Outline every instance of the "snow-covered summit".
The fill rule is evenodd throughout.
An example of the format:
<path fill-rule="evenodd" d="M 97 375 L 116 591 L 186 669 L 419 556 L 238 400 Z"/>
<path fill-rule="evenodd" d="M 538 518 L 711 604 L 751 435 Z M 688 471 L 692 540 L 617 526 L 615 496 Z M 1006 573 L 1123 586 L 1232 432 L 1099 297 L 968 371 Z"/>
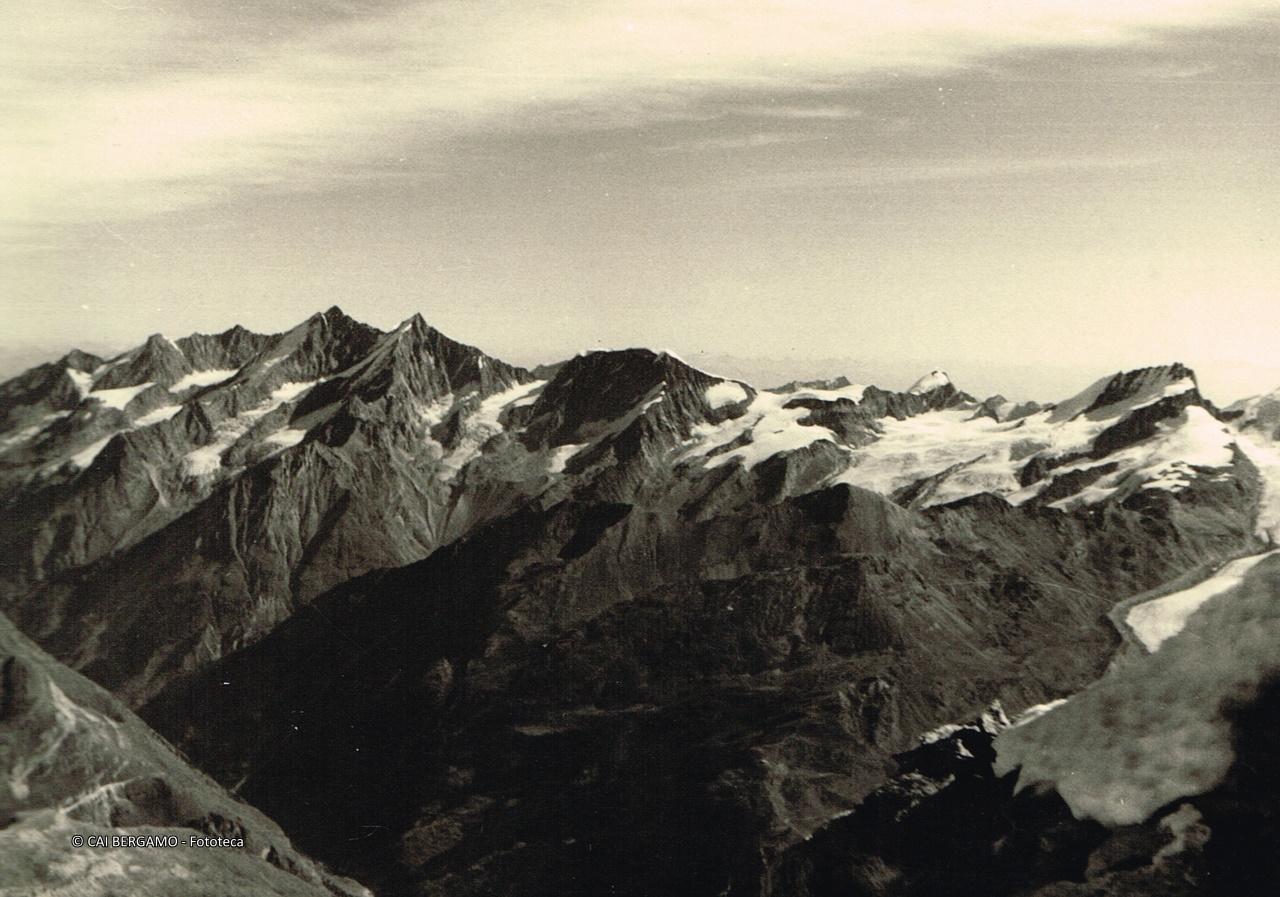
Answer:
<path fill-rule="evenodd" d="M 935 389 L 952 384 L 951 380 L 946 372 L 941 370 L 934 370 L 921 378 L 907 391 L 913 395 L 920 395 Z"/>

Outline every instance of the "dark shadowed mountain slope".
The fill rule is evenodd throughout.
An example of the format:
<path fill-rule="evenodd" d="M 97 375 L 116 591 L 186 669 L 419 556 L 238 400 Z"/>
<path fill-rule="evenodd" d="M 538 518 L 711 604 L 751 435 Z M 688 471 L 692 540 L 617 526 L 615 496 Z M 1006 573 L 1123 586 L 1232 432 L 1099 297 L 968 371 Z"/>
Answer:
<path fill-rule="evenodd" d="M 408 568 L 368 575 L 319 598 L 262 641 L 170 686 L 144 713 L 205 767 L 278 816 L 306 848 L 391 893 L 422 894 L 769 894 L 772 858 L 867 795 L 891 770 L 890 757 L 923 731 L 998 696 L 1019 707 L 1078 691 L 1103 672 L 1119 640 L 1105 613 L 1121 597 L 1155 585 L 1209 558 L 1254 545 L 1248 511 L 1257 494 L 1234 478 L 1074 512 L 1013 507 L 991 495 L 914 513 L 864 490 L 840 486 L 705 520 L 621 503 L 566 503 L 518 512 Z M 387 827 L 353 847 L 357 826 L 374 817 Z"/>

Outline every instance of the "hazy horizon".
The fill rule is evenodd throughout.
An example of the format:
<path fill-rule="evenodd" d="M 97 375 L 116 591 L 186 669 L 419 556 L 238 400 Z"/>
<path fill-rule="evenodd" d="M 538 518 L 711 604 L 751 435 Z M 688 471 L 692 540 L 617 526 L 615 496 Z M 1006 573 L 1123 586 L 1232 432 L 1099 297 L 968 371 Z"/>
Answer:
<path fill-rule="evenodd" d="M 791 358 L 764 355 L 748 356 L 699 351 L 689 355 L 665 346 L 636 343 L 611 346 L 593 345 L 560 354 L 538 351 L 536 347 L 506 355 L 492 350 L 483 339 L 469 340 L 444 330 L 445 335 L 473 345 L 507 362 L 531 369 L 565 360 L 580 351 L 643 347 L 658 351 L 671 351 L 690 364 L 711 374 L 741 380 L 758 387 L 773 387 L 794 380 L 829 379 L 844 376 L 857 383 L 904 390 L 922 376 L 937 368 L 946 371 L 958 387 L 982 399 L 997 393 L 1014 400 L 1062 401 L 1102 377 L 1136 367 L 1184 362 L 1185 358 L 1150 359 L 1142 364 L 1096 367 L 1035 363 L 992 364 L 956 356 L 932 358 L 823 357 Z M 1205 397 L 1222 405 L 1280 387 L 1280 367 L 1242 364 L 1212 365 L 1204 370 L 1191 363 Z M 130 344 L 83 342 L 52 345 L 0 346 L 0 383 L 32 367 L 58 358 L 75 348 L 109 359 L 139 346 L 154 332 L 176 339 L 190 334 L 160 329 L 138 334 Z M 399 321 L 383 322 L 364 321 L 385 331 L 393 330 Z"/>
<path fill-rule="evenodd" d="M 941 365 L 969 390 L 1051 400 L 1111 371 L 1179 360 L 1195 368 L 1215 402 L 1280 387 L 1272 342 L 1280 327 L 1279 11 L 1256 0 L 854 4 L 838 2 L 471 4 L 450 0 L 267 2 L 233 9 L 188 2 L 92 6 L 55 0 L 38 11 L 8 8 L 0 90 L 8 125 L 0 140 L 2 359 L 75 345 L 126 348 L 154 331 L 282 330 L 332 303 L 384 329 L 418 311 L 445 333 L 517 363 L 548 361 L 598 346 L 642 345 L 805 377 L 878 373 L 902 386 L 910 370 Z"/>

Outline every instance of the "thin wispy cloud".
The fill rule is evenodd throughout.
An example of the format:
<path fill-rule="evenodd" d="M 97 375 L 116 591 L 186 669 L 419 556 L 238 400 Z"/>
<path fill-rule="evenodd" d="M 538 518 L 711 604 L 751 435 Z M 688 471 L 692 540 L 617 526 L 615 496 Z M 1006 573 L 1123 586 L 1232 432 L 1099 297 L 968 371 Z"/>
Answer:
<path fill-rule="evenodd" d="M 625 111 L 635 125 L 665 118 L 721 94 L 828 88 L 866 75 L 938 73 L 1008 49 L 1066 46 L 1106 46 L 1146 39 L 1152 30 L 1229 23 L 1271 5 L 1253 0 L 922 2 L 893 3 L 803 2 L 614 3 L 410 2 L 386 8 L 334 2 L 298 11 L 283 3 L 220 13 L 189 4 L 49 2 L 38 5 L 11 4 L 0 16 L 0 25 L 11 38 L 0 56 L 0 110 L 3 114 L 4 222 L 10 225 L 128 219 L 210 202 L 263 187 L 310 189 L 363 165 L 397 160 L 402 145 L 516 128 L 536 130 L 581 125 Z M 816 119 L 845 117 L 846 111 L 818 104 L 770 110 L 756 103 L 757 115 Z"/>
<path fill-rule="evenodd" d="M 800 170 L 753 177 L 736 182 L 741 190 L 817 190 L 830 191 L 898 185 L 937 182 L 1003 181 L 1021 178 L 1051 176 L 1055 174 L 1072 175 L 1089 172 L 1127 172 L 1161 165 L 1163 160 L 1154 156 L 1129 158 L 1080 156 L 1076 157 L 1046 157 L 1034 159 L 992 158 L 941 161 L 934 159 L 898 160 L 891 164 L 849 165 Z"/>
<path fill-rule="evenodd" d="M 709 137 L 653 147 L 651 151 L 658 154 L 721 151 L 748 150 L 810 142 L 823 139 L 821 135 L 779 132 L 762 132 L 730 137 Z"/>

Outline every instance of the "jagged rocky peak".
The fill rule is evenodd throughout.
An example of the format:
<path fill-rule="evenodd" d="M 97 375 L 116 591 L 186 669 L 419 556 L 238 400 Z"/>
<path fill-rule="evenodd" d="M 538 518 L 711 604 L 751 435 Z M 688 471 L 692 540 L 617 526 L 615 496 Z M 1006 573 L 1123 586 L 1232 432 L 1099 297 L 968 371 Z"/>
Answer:
<path fill-rule="evenodd" d="M 407 400 L 421 408 L 445 403 L 456 410 L 470 409 L 475 402 L 534 380 L 530 372 L 488 355 L 478 348 L 451 339 L 427 323 L 420 314 L 415 314 L 389 333 L 382 336 L 364 358 L 343 375 L 346 383 L 332 382 L 317 392 L 307 405 L 334 400 L 344 395 L 356 396 L 364 403 Z M 469 397 L 474 400 L 469 404 L 463 401 Z"/>
<path fill-rule="evenodd" d="M 324 312 L 314 314 L 305 321 L 288 331 L 275 337 L 262 352 L 262 360 L 269 363 L 286 362 L 291 374 L 298 377 L 317 378 L 341 371 L 363 358 L 383 335 L 380 330 L 349 317 L 336 304 Z"/>
<path fill-rule="evenodd" d="M 1280 387 L 1270 392 L 1238 401 L 1227 407 L 1224 411 L 1223 417 L 1239 429 L 1258 432 L 1273 440 L 1280 440 Z"/>
<path fill-rule="evenodd" d="M 1044 410 L 1045 406 L 1035 401 L 1029 401 L 1017 403 L 1007 399 L 1002 395 L 996 394 L 982 401 L 974 411 L 971 419 L 987 418 L 1001 423 L 1013 421 L 1032 415 Z"/>
<path fill-rule="evenodd" d="M 146 383 L 156 383 L 166 386 L 176 382 L 191 371 L 191 365 L 177 345 L 161 334 L 157 333 L 152 335 L 139 347 L 109 362 L 107 367 L 95 377 L 93 386 L 96 391 L 136 386 Z"/>
<path fill-rule="evenodd" d="M 102 358 L 74 349 L 60 359 L 34 367 L 0 385 L 0 430 L 6 430 L 26 423 L 29 417 L 67 411 L 76 407 L 91 384 L 91 372 L 103 363 Z"/>
<path fill-rule="evenodd" d="M 429 324 L 419 312 L 398 327 L 394 334 L 403 336 L 402 343 L 408 340 L 408 345 L 423 352 L 445 376 L 450 390 L 460 391 L 472 388 L 486 396 L 535 379 L 531 373 L 522 368 L 505 363 L 474 346 L 451 339 Z"/>
<path fill-rule="evenodd" d="M 217 334 L 194 334 L 177 340 L 176 344 L 188 359 L 194 371 L 229 370 L 238 370 L 257 356 L 270 341 L 270 336 L 253 332 L 239 325 Z"/>
<path fill-rule="evenodd" d="M 68 368 L 83 372 L 91 372 L 97 368 L 104 362 L 102 358 L 76 348 L 71 350 L 54 364 L 57 367 Z"/>
<path fill-rule="evenodd" d="M 1166 399 L 1176 399 L 1178 405 L 1206 404 L 1199 391 L 1194 371 L 1180 363 L 1172 363 L 1121 372 L 1103 377 L 1073 397 L 1056 405 L 1051 419 L 1056 423 L 1084 416 L 1093 419 L 1112 416 L 1154 404 Z"/>
<path fill-rule="evenodd" d="M 624 420 L 635 412 L 662 403 L 666 412 L 682 416 L 691 421 L 702 420 L 718 409 L 729 411 L 750 400 L 755 391 L 744 384 L 714 377 L 691 366 L 672 353 L 639 348 L 587 352 L 565 362 L 543 390 L 532 410 L 533 425 L 529 429 L 537 436 L 545 436 L 552 445 L 586 441 L 592 427 Z"/>
<path fill-rule="evenodd" d="M 912 395 L 921 395 L 952 384 L 952 381 L 946 371 L 936 369 L 917 380 L 907 392 Z"/>

